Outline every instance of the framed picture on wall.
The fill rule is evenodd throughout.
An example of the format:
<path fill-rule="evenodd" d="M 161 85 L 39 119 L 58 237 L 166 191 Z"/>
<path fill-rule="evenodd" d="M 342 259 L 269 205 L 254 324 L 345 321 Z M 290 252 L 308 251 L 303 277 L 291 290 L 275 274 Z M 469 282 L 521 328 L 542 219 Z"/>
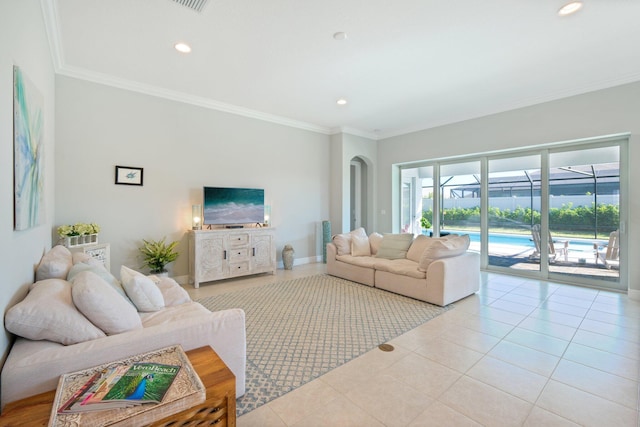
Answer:
<path fill-rule="evenodd" d="M 132 185 L 143 186 L 143 168 L 124 166 L 115 166 L 115 184 L 128 185 Z"/>

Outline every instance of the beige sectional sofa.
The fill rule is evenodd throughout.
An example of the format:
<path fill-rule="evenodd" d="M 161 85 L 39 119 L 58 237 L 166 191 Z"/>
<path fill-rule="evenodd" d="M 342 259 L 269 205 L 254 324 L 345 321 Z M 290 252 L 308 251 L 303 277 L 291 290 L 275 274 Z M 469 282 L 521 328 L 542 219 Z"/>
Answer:
<path fill-rule="evenodd" d="M 415 238 L 410 234 L 385 234 L 373 233 L 368 237 L 364 229 L 360 228 L 351 232 L 333 236 L 332 242 L 327 244 L 327 271 L 331 275 L 403 295 L 441 306 L 446 305 L 466 297 L 478 291 L 480 282 L 480 254 L 468 250 L 469 235 L 455 235 L 438 238 L 431 238 L 420 234 Z"/>
<path fill-rule="evenodd" d="M 246 340 L 245 333 L 245 312 L 239 308 L 212 312 L 196 302 L 173 279 L 146 276 L 124 267 L 121 273 L 122 282 L 116 279 L 102 266 L 81 257 L 85 254 L 72 254 L 63 246 L 56 246 L 46 254 L 37 269 L 36 278 L 24 300 L 9 308 L 5 316 L 5 326 L 16 338 L 2 369 L 1 380 L 1 408 L 13 401 L 56 388 L 60 375 L 173 345 L 180 344 L 185 351 L 207 345 L 211 346 L 235 375 L 237 398 L 245 393 Z"/>

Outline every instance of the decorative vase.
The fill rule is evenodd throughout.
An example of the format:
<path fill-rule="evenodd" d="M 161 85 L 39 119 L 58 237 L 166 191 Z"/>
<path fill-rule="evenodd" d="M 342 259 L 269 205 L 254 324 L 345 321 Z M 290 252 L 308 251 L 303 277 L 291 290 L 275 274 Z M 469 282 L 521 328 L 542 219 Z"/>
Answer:
<path fill-rule="evenodd" d="M 294 254 L 295 252 L 292 246 L 287 244 L 284 248 L 282 252 L 282 258 L 285 270 L 291 270 L 293 265 L 294 258 Z"/>
<path fill-rule="evenodd" d="M 82 235 L 72 236 L 68 236 L 64 237 L 64 245 L 68 248 L 87 245 L 98 244 L 98 234 L 96 233 L 94 234 Z"/>
<path fill-rule="evenodd" d="M 331 240 L 331 225 L 330 221 L 326 220 L 322 222 L 323 247 L 323 263 L 327 264 L 327 244 L 332 241 Z"/>

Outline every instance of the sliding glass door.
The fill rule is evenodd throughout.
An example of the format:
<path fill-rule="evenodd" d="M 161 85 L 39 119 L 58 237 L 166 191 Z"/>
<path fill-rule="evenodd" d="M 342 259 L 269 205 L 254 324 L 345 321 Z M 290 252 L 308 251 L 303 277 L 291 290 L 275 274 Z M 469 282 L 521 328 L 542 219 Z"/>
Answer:
<path fill-rule="evenodd" d="M 626 138 L 613 139 L 579 144 L 557 145 L 547 149 L 515 151 L 498 155 L 477 156 L 456 162 L 431 161 L 401 169 L 402 203 L 400 228 L 404 232 L 436 236 L 450 233 L 469 234 L 471 238 L 471 249 L 481 252 L 483 268 L 535 278 L 554 279 L 579 284 L 625 290 L 627 285 L 621 282 L 625 256 L 624 209 L 626 174 L 624 160 L 627 147 Z"/>

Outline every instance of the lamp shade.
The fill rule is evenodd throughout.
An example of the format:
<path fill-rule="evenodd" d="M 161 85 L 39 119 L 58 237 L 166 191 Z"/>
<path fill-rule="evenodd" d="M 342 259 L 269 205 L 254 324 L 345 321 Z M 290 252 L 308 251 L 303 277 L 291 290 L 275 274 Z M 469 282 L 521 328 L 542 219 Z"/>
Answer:
<path fill-rule="evenodd" d="M 198 230 L 202 229 L 202 206 L 198 204 L 199 205 L 192 205 L 192 229 L 194 230 Z"/>

